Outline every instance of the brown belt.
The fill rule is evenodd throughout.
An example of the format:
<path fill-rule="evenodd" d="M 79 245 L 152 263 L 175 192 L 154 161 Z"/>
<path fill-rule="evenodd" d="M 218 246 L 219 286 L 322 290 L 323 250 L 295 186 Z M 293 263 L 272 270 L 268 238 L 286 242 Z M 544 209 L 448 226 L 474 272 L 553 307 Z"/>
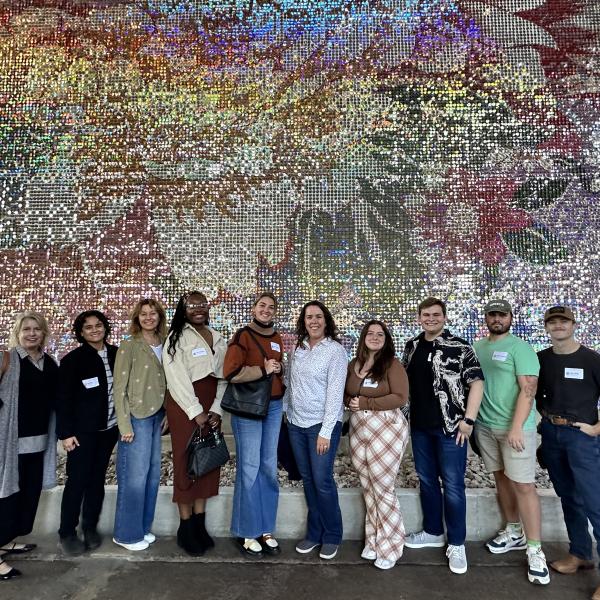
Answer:
<path fill-rule="evenodd" d="M 553 425 L 573 426 L 576 421 L 571 418 L 559 415 L 548 414 L 547 413 L 542 416 Z"/>

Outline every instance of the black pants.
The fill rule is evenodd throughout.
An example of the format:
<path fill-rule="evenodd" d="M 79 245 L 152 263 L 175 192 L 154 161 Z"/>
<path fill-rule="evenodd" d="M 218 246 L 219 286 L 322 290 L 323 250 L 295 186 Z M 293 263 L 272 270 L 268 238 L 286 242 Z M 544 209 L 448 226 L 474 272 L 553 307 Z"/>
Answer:
<path fill-rule="evenodd" d="M 62 498 L 61 509 L 61 522 L 59 532 L 61 538 L 75 535 L 81 512 L 83 530 L 95 530 L 101 513 L 104 497 L 105 478 L 110 458 L 118 437 L 118 430 L 116 426 L 108 430 L 93 433 L 77 434 L 77 439 L 80 445 L 67 454 L 66 474 L 67 478 Z"/>
<path fill-rule="evenodd" d="M 44 452 L 18 455 L 19 491 L 6 498 L 0 499 L 0 547 L 20 536 L 28 535 L 32 531 L 42 489 Z"/>

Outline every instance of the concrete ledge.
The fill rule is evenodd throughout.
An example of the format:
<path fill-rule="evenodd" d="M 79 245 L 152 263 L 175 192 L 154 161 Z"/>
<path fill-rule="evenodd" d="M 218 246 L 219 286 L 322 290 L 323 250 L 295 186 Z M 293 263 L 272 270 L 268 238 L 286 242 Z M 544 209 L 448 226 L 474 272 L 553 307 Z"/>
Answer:
<path fill-rule="evenodd" d="M 501 521 L 494 489 L 467 489 L 467 539 L 473 541 L 487 539 L 499 529 Z M 281 489 L 276 534 L 283 539 L 302 537 L 305 531 L 306 509 L 303 491 L 299 489 Z M 364 515 L 364 505 L 361 489 L 340 489 L 339 494 L 344 526 L 344 539 L 355 540 L 363 539 Z M 543 526 L 542 537 L 545 542 L 568 541 L 559 499 L 552 490 L 538 490 L 541 499 Z M 219 537 L 228 537 L 233 493 L 233 487 L 221 487 L 219 496 L 209 500 L 207 507 L 207 525 L 211 533 Z M 53 534 L 58 530 L 62 486 L 43 492 L 35 526 L 35 533 L 40 535 Z M 153 529 L 156 534 L 163 536 L 174 535 L 179 521 L 176 505 L 172 503 L 172 487 L 161 485 Z M 420 528 L 422 517 L 418 489 L 398 488 L 397 492 L 403 512 L 406 530 L 413 531 Z M 115 485 L 107 487 L 100 529 L 108 534 L 113 528 L 117 489 Z"/>

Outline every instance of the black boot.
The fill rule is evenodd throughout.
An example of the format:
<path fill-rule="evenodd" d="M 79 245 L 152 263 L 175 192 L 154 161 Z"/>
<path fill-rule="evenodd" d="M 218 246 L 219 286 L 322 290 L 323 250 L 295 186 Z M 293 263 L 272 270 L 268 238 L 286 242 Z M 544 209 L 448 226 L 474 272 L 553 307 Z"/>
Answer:
<path fill-rule="evenodd" d="M 205 513 L 199 513 L 197 514 L 193 514 L 192 518 L 194 522 L 194 529 L 197 537 L 206 549 L 214 548 L 215 544 L 214 541 L 207 531 L 205 525 Z"/>
<path fill-rule="evenodd" d="M 177 545 L 190 555 L 195 556 L 200 556 L 204 554 L 205 550 L 205 546 L 198 537 L 194 529 L 194 523 L 192 518 L 184 520 L 180 518 L 180 524 L 177 533 Z"/>

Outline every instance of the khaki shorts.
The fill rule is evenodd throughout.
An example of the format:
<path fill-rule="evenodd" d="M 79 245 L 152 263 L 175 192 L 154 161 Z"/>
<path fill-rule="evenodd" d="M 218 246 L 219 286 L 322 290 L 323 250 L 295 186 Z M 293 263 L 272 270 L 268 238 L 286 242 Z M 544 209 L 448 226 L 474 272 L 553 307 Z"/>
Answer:
<path fill-rule="evenodd" d="M 476 441 L 481 451 L 481 456 L 488 472 L 502 471 L 511 480 L 518 483 L 535 483 L 535 477 L 537 440 L 536 430 L 523 432 L 525 448 L 522 452 L 518 452 L 508 445 L 507 441 L 508 431 L 493 430 L 478 423 L 475 426 Z"/>

